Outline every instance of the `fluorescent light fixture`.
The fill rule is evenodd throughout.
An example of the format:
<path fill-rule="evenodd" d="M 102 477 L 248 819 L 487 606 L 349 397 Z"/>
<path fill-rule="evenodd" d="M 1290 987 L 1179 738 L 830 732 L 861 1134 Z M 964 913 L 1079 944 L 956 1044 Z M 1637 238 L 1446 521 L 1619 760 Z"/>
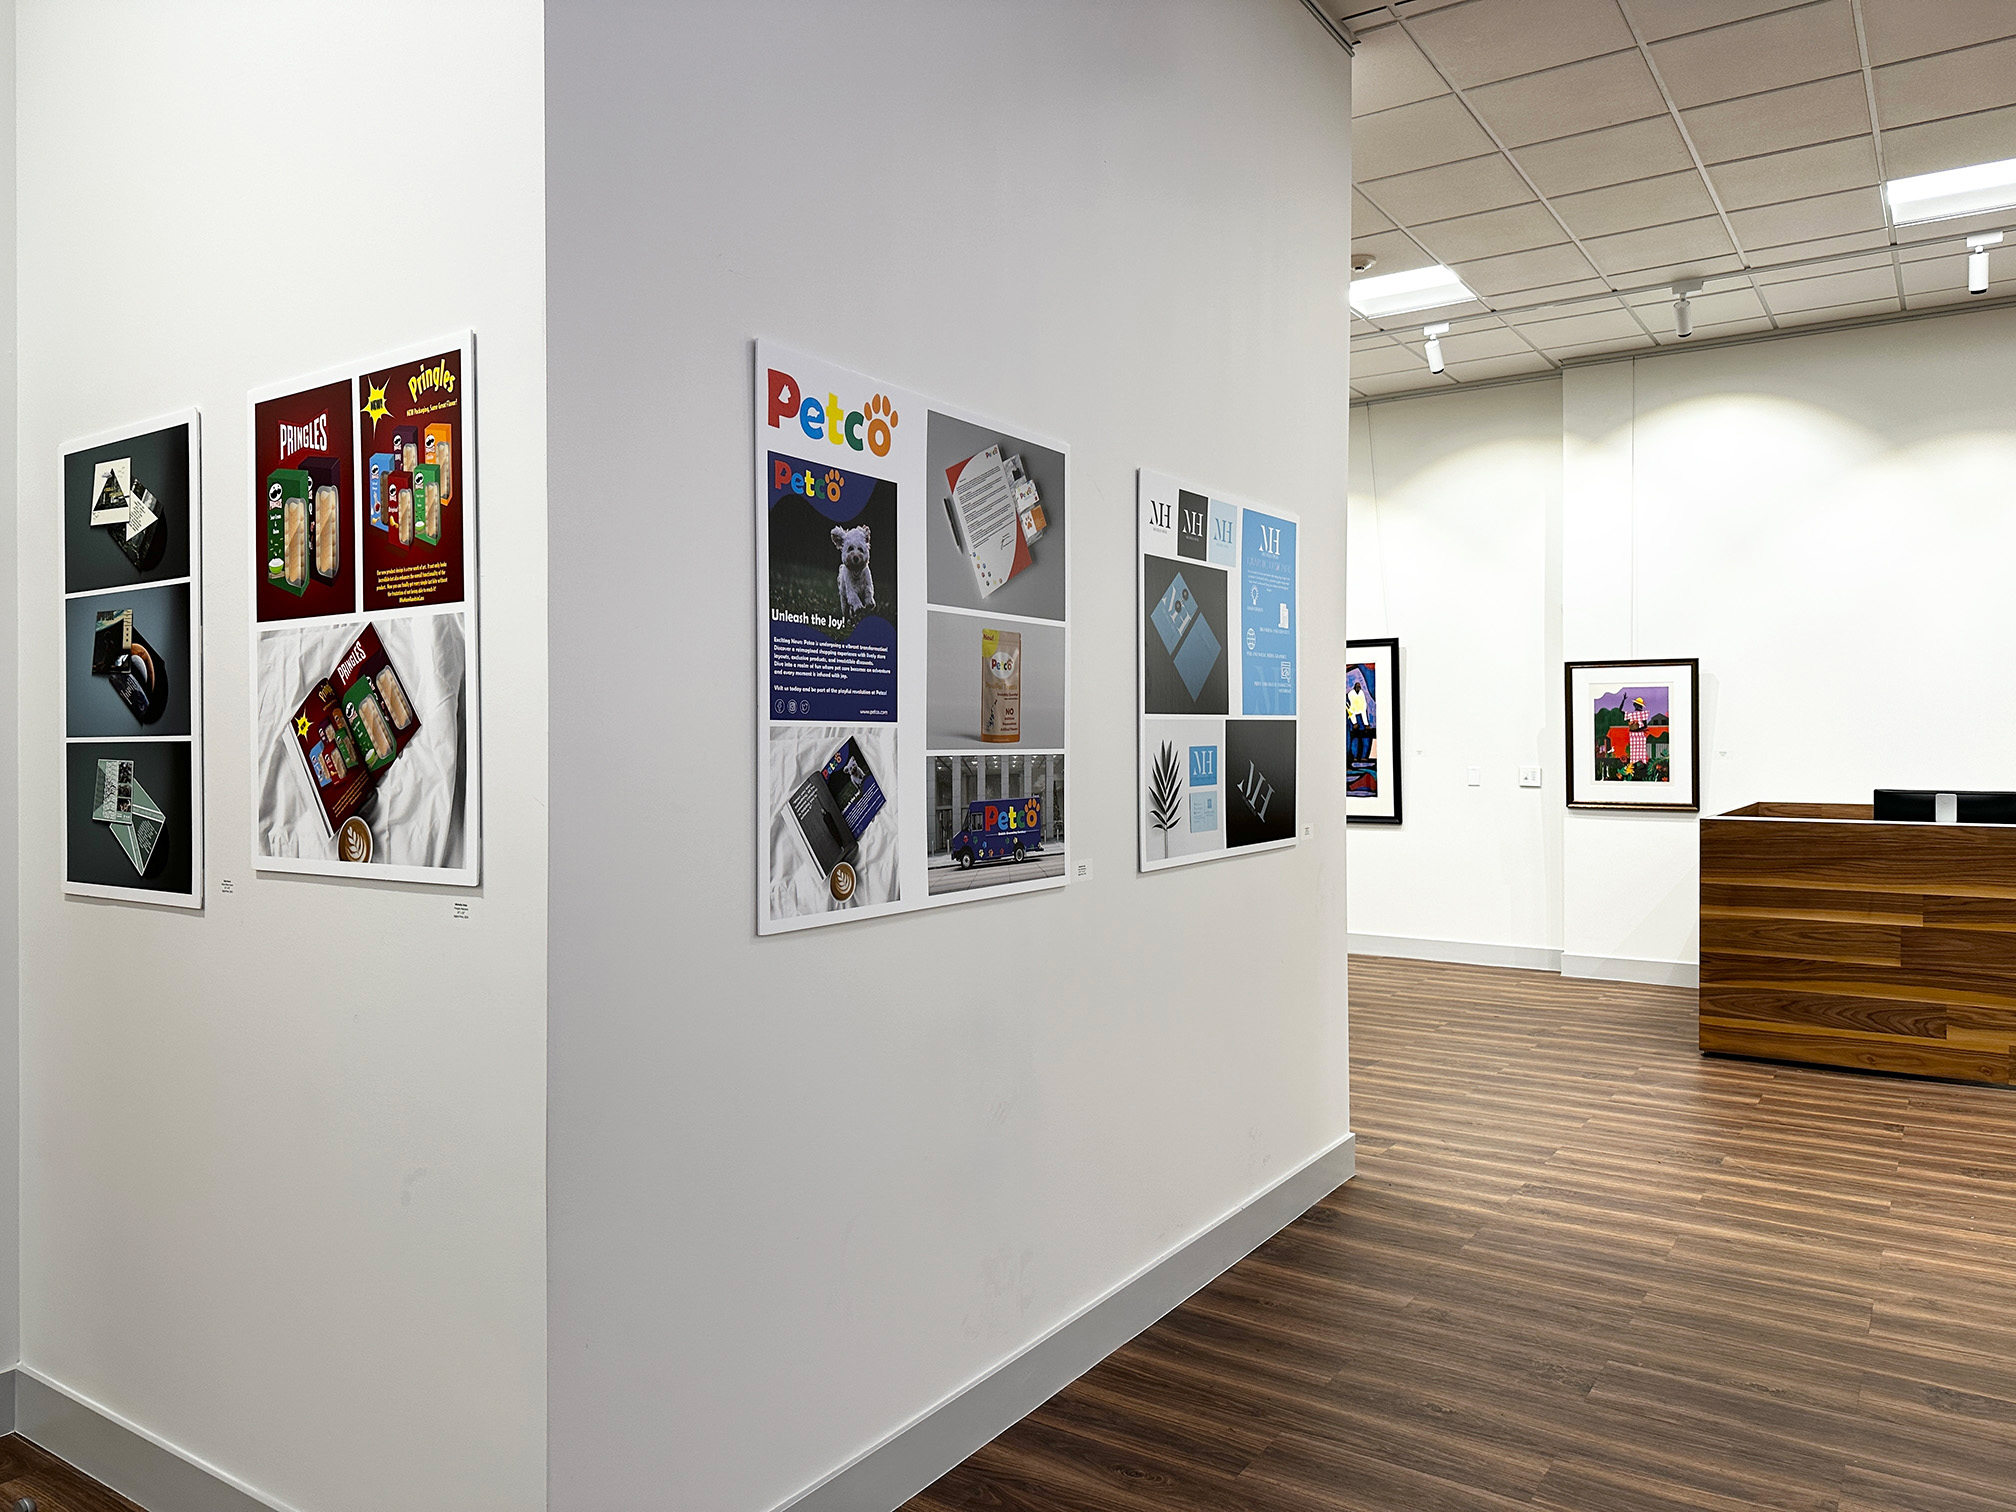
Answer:
<path fill-rule="evenodd" d="M 1913 224 L 2016 207 L 2016 158 L 1891 180 L 1884 187 L 1893 220 L 1899 224 Z"/>
<path fill-rule="evenodd" d="M 1353 279 L 1349 292 L 1349 304 L 1361 316 L 1372 319 L 1472 301 L 1476 296 L 1453 271 L 1441 264 L 1365 279 Z"/>

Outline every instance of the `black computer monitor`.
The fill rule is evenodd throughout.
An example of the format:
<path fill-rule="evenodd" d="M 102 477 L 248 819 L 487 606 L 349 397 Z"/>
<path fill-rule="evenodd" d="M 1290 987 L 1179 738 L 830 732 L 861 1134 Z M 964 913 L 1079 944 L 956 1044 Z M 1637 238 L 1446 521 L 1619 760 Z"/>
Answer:
<path fill-rule="evenodd" d="M 1875 789 L 1872 816 L 1879 821 L 1935 822 L 1938 792 L 1952 791 L 1956 799 L 1956 821 L 1965 824 L 2016 824 L 2016 792 L 1927 790 Z"/>

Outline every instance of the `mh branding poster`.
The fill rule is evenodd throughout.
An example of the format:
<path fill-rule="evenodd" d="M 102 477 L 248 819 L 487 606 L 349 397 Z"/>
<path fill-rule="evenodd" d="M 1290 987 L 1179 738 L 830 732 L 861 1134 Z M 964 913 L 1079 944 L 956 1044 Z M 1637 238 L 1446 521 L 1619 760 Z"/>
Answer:
<path fill-rule="evenodd" d="M 473 336 L 464 334 L 251 393 L 251 509 L 244 521 L 244 557 L 252 588 L 253 861 L 257 869 L 473 886 L 480 880 L 480 712 L 477 647 L 477 491 Z"/>
<path fill-rule="evenodd" d="M 1299 725 L 1298 519 L 1290 513 L 1218 497 L 1144 468 L 1138 475 L 1138 532 L 1141 869 L 1147 871 L 1295 844 Z"/>
<path fill-rule="evenodd" d="M 759 697 L 758 932 L 765 934 L 1066 885 L 1065 776 L 1068 668 L 1068 449 L 798 351 L 758 340 L 755 389 L 756 581 Z"/>

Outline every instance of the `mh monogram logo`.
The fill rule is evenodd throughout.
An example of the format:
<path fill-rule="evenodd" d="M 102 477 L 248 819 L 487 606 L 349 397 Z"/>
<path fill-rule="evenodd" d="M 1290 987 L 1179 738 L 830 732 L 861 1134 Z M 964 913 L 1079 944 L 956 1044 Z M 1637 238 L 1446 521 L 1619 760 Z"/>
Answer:
<path fill-rule="evenodd" d="M 1236 789 L 1257 817 L 1264 822 L 1268 805 L 1275 793 L 1275 788 L 1258 771 L 1256 766 L 1249 760 L 1248 776 L 1238 785 Z"/>
<path fill-rule="evenodd" d="M 1148 522 L 1151 527 L 1160 530 L 1169 530 L 1172 524 L 1172 507 L 1169 502 L 1150 499 L 1148 503 Z"/>
<path fill-rule="evenodd" d="M 1281 531 L 1279 526 L 1258 526 L 1259 550 L 1264 554 L 1278 556 L 1281 551 Z"/>

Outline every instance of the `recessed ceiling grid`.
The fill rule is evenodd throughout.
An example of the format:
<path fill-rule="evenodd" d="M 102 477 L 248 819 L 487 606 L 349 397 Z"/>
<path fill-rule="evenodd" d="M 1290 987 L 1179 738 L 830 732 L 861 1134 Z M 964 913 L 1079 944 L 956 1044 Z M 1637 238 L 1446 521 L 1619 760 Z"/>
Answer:
<path fill-rule="evenodd" d="M 1355 252 L 1376 257 L 1375 275 L 1445 262 L 1478 294 L 1470 304 L 1353 323 L 1353 391 L 1359 398 L 1546 371 L 1581 358 L 1657 348 L 1674 342 L 1671 283 L 1710 279 L 1693 301 L 1696 340 L 1879 317 L 1966 300 L 1965 235 L 2015 225 L 2011 212 L 1896 228 L 1880 188 L 1883 180 L 2016 156 L 2016 3 L 2006 0 L 1427 0 L 1327 1 L 1358 41 L 1354 72 Z M 1445 374 L 1426 372 L 1421 327 L 1448 319 Z M 2016 251 L 1997 254 L 1995 295 L 2016 293 Z"/>

